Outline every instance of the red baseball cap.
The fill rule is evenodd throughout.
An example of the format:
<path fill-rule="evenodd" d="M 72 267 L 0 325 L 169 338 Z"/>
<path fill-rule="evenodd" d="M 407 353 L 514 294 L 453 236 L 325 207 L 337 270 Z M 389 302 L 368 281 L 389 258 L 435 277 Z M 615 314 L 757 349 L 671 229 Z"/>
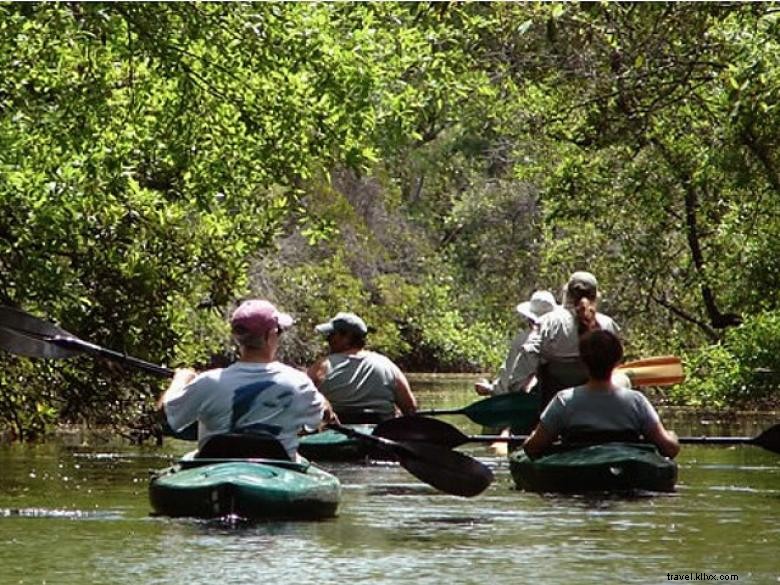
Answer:
<path fill-rule="evenodd" d="M 292 326 L 294 320 L 289 314 L 281 312 L 269 301 L 261 299 L 246 300 L 233 312 L 230 322 L 233 332 L 241 334 L 264 335 L 275 328 L 286 329 Z"/>

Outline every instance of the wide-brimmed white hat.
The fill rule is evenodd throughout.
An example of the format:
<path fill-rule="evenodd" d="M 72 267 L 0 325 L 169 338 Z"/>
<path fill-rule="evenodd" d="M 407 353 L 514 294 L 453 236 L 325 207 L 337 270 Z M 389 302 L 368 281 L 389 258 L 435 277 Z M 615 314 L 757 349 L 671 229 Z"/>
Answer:
<path fill-rule="evenodd" d="M 533 293 L 529 301 L 523 302 L 517 305 L 516 309 L 520 314 L 537 323 L 543 315 L 552 311 L 557 305 L 554 297 L 551 292 L 545 290 L 541 290 Z"/>

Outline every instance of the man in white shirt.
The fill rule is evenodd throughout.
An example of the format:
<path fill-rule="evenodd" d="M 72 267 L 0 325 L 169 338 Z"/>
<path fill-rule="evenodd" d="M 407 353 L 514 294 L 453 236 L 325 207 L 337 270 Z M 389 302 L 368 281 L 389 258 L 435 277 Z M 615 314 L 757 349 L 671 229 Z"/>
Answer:
<path fill-rule="evenodd" d="M 315 430 L 324 421 L 329 421 L 332 415 L 328 402 L 316 389 L 306 374 L 275 360 L 281 334 L 294 323 L 292 317 L 277 310 L 276 306 L 265 300 L 249 300 L 241 304 L 232 315 L 230 323 L 233 337 L 239 346 L 239 361 L 225 368 L 209 370 L 198 374 L 193 369 L 178 369 L 170 385 L 158 402 L 158 408 L 162 409 L 171 428 L 178 433 L 197 420 L 199 448 L 211 436 L 228 433 L 240 433 L 270 435 L 279 441 L 292 459 L 297 456 L 298 434 L 302 429 Z"/>
<path fill-rule="evenodd" d="M 558 306 L 552 293 L 545 290 L 540 290 L 533 293 L 530 299 L 517 305 L 516 309 L 519 314 L 523 316 L 527 324 L 527 328 L 522 328 L 512 341 L 506 358 L 493 382 L 489 382 L 483 379 L 475 383 L 475 391 L 481 395 L 491 395 L 502 394 L 522 389 L 528 391 L 534 382 L 533 376 L 523 388 L 510 387 L 515 362 L 522 348 L 532 331 L 536 330 L 542 316 L 552 311 Z"/>

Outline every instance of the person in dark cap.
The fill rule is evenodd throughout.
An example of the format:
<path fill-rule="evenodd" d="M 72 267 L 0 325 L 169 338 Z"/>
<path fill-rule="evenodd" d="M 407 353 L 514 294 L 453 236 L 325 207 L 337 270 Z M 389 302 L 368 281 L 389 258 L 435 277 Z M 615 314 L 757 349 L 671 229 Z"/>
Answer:
<path fill-rule="evenodd" d="M 587 371 L 579 356 L 579 337 L 586 332 L 601 329 L 618 335 L 620 330 L 613 319 L 597 311 L 599 295 L 598 284 L 594 275 L 588 272 L 573 272 L 564 288 L 563 295 L 564 303 L 541 317 L 537 328 L 532 331 L 518 353 L 507 385 L 510 390 L 521 389 L 533 375 L 537 375 L 543 408 L 559 390 L 583 384 L 587 381 Z"/>
<path fill-rule="evenodd" d="M 310 377 L 323 395 L 327 398 L 342 422 L 376 422 L 397 416 L 398 412 L 411 415 L 417 410 L 417 403 L 407 379 L 398 366 L 385 356 L 365 349 L 368 328 L 363 320 L 353 313 L 341 312 L 327 322 L 316 326 L 315 330 L 326 337 L 330 353 L 312 365 L 308 371 Z"/>
<path fill-rule="evenodd" d="M 270 301 L 256 299 L 243 302 L 232 314 L 230 322 L 232 335 L 239 347 L 239 360 L 226 368 L 212 369 L 198 374 L 192 369 L 177 369 L 173 381 L 158 402 L 158 408 L 164 412 L 168 424 L 176 432 L 182 431 L 192 423 L 198 422 L 198 446 L 202 448 L 209 437 L 226 433 L 270 434 L 280 442 L 292 460 L 296 458 L 299 432 L 304 429 L 312 431 L 333 418 L 331 407 L 305 373 L 283 364 L 275 359 L 281 336 L 293 323 L 292 316 L 279 311 Z"/>

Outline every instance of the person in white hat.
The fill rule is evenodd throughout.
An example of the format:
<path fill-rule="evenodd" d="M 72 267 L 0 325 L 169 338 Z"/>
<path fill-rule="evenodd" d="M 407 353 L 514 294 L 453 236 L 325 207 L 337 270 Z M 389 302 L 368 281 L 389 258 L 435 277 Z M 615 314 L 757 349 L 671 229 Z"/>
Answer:
<path fill-rule="evenodd" d="M 199 449 L 212 436 L 229 433 L 271 435 L 279 441 L 291 459 L 296 460 L 299 432 L 303 429 L 313 431 L 323 423 L 334 419 L 329 403 L 316 388 L 306 374 L 275 360 L 281 334 L 293 324 L 292 316 L 281 312 L 269 301 L 257 299 L 243 302 L 232 315 L 230 322 L 233 337 L 239 347 L 239 360 L 226 368 L 212 369 L 199 374 L 188 368 L 177 369 L 173 381 L 158 402 L 158 408 L 163 411 L 169 426 L 177 433 L 197 421 Z"/>
<path fill-rule="evenodd" d="M 579 271 L 572 274 L 564 289 L 564 306 L 541 317 L 537 328 L 531 332 L 519 351 L 509 378 L 508 386 L 511 391 L 522 388 L 532 376 L 537 375 L 543 408 L 559 390 L 584 384 L 587 380 L 587 371 L 579 356 L 579 337 L 588 331 L 603 330 L 619 335 L 620 329 L 612 318 L 597 311 L 599 295 L 597 280 L 592 273 Z"/>
<path fill-rule="evenodd" d="M 307 373 L 317 387 L 329 401 L 342 422 L 379 422 L 397 416 L 398 412 L 408 415 L 417 411 L 417 403 L 407 379 L 398 366 L 384 355 L 365 349 L 368 328 L 363 320 L 353 313 L 341 312 L 327 322 L 317 325 L 315 329 L 327 339 L 329 354 L 310 367 Z"/>
<path fill-rule="evenodd" d="M 545 290 L 538 290 L 532 294 L 529 300 L 516 305 L 517 312 L 525 318 L 527 328 L 522 328 L 517 334 L 511 343 L 509 351 L 506 358 L 493 382 L 482 379 L 475 384 L 475 389 L 478 394 L 485 395 L 502 394 L 522 388 L 513 388 L 510 384 L 514 363 L 523 345 L 526 341 L 531 331 L 537 327 L 541 318 L 545 315 L 555 310 L 558 306 L 552 293 Z M 523 385 L 522 389 L 528 391 L 533 384 L 533 377 Z"/>

